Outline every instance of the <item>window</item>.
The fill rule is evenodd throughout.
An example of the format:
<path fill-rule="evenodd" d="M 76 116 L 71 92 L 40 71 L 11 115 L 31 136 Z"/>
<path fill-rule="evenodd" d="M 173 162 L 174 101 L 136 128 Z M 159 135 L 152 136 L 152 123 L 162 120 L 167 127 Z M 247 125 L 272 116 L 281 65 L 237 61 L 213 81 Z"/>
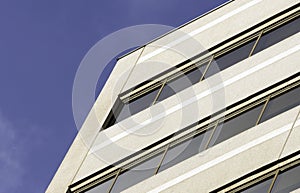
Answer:
<path fill-rule="evenodd" d="M 291 21 L 286 24 L 268 32 L 263 34 L 258 43 L 254 51 L 254 55 L 255 54 L 287 38 L 299 32 L 300 30 L 300 19 L 298 16 L 298 18 Z"/>
<path fill-rule="evenodd" d="M 162 171 L 179 163 L 185 160 L 186 159 L 191 157 L 206 149 L 206 145 L 208 140 L 207 138 L 211 135 L 212 129 L 211 127 L 209 130 L 208 128 L 208 132 L 202 132 L 199 134 L 187 140 L 173 146 L 167 149 L 167 152 L 161 165 L 158 171 Z"/>
<path fill-rule="evenodd" d="M 262 122 L 271 118 L 283 112 L 296 106 L 300 105 L 300 88 L 298 85 L 297 87 L 290 91 L 282 94 L 271 99 L 268 103 L 266 109 L 263 114 L 261 121 Z"/>
<path fill-rule="evenodd" d="M 202 77 L 202 74 L 205 70 L 208 64 L 208 62 L 198 67 L 196 66 L 191 70 L 186 73 L 183 73 L 178 77 L 170 81 L 163 87 L 162 91 L 159 96 L 157 102 L 161 101 L 193 85 L 199 82 Z"/>
<path fill-rule="evenodd" d="M 297 189 L 300 188 L 300 165 L 285 171 L 281 171 L 276 179 L 274 186 L 271 192 L 274 193 L 279 193 L 292 192 L 292 191 Z"/>
<path fill-rule="evenodd" d="M 224 123 L 221 122 L 216 129 L 213 136 L 211 141 L 210 142 L 209 147 L 210 147 L 228 139 L 252 127 L 256 125 L 260 114 L 263 108 L 264 103 L 262 103 L 234 117 L 227 120 L 226 119 Z"/>
<path fill-rule="evenodd" d="M 152 105 L 159 91 L 159 88 L 156 88 L 150 92 L 138 98 L 128 102 L 124 104 L 120 113 L 117 117 L 117 122 L 119 122 L 137 113 L 147 108 Z"/>
<path fill-rule="evenodd" d="M 206 78 L 215 74 L 219 72 L 220 71 L 224 70 L 229 67 L 249 57 L 250 53 L 253 48 L 257 38 L 253 39 L 240 46 L 220 56 L 215 59 L 215 65 L 211 65 L 206 75 L 205 76 Z"/>
<path fill-rule="evenodd" d="M 118 193 L 133 185 L 146 179 L 154 175 L 158 165 L 162 157 L 162 153 L 161 153 L 157 155 L 156 155 L 145 161 L 137 165 L 136 165 L 129 169 L 125 170 L 121 169 L 122 170 L 120 174 L 118 175 L 115 183 L 111 191 L 113 193 Z"/>

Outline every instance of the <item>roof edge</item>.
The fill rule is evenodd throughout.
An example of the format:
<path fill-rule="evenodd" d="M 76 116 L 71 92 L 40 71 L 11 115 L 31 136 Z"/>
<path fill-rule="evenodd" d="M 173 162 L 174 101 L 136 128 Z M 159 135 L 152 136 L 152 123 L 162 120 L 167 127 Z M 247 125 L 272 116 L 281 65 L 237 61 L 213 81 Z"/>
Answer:
<path fill-rule="evenodd" d="M 232 2 L 236 0 L 228 0 L 228 1 L 224 3 L 205 13 L 185 23 L 162 35 L 157 37 L 150 41 L 144 44 L 121 56 L 116 59 L 118 62 L 118 60 L 123 58 L 140 49 L 166 36 L 181 28 L 186 26 L 191 23 L 209 14 Z"/>

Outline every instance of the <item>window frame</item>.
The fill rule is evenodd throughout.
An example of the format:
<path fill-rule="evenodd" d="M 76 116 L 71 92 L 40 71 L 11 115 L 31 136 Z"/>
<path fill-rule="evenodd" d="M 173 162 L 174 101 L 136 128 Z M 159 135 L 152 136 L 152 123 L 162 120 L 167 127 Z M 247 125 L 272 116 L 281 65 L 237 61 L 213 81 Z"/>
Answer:
<path fill-rule="evenodd" d="M 216 189 L 211 192 L 212 193 L 216 193 L 235 192 L 239 192 L 247 189 L 258 184 L 263 181 L 271 177 L 273 179 L 271 184 L 270 185 L 268 193 L 271 193 L 277 178 L 280 172 L 283 172 L 293 168 L 294 167 L 300 166 L 300 151 L 298 151 L 298 152 L 267 165 L 251 173 L 247 174 L 239 179 L 222 187 Z"/>

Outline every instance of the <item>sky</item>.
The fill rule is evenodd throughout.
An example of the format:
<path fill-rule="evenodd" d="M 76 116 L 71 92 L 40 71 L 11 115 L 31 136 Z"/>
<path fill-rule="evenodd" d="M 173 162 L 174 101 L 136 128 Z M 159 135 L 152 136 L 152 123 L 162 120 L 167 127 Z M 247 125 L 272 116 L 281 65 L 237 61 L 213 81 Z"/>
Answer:
<path fill-rule="evenodd" d="M 194 18 L 226 2 L 228 0 L 0 0 L 0 113 L 0 193 L 40 193 L 45 191 L 77 133 L 72 111 L 72 91 L 73 83 L 78 66 L 85 55 L 98 41 L 112 33 L 125 27 L 142 24 L 160 24 L 177 27 Z M 103 84 L 98 84 L 98 93 Z M 105 82 L 105 77 L 98 81 Z"/>

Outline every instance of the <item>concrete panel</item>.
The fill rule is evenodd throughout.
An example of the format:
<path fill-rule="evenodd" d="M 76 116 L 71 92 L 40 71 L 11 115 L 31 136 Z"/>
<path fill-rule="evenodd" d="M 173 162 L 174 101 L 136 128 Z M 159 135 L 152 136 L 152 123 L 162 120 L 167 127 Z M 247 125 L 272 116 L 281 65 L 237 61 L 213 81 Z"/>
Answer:
<path fill-rule="evenodd" d="M 64 159 L 58 169 L 47 189 L 45 193 L 57 193 L 66 192 L 68 187 L 71 183 L 79 167 L 84 159 L 87 152 L 88 152 L 89 148 L 87 148 L 80 135 L 77 135 Z"/>
<path fill-rule="evenodd" d="M 142 51 L 142 48 L 133 53 L 130 57 L 119 60 L 112 72 L 109 78 L 92 108 L 87 117 L 73 143 L 56 173 L 48 187 L 46 192 L 53 193 L 57 193 L 66 192 L 68 187 L 73 181 L 77 173 L 89 150 L 92 143 L 96 137 L 100 127 L 103 123 L 107 116 L 123 86 L 138 58 Z"/>
<path fill-rule="evenodd" d="M 281 157 L 282 158 L 296 152 L 300 150 L 300 118 L 298 115 L 297 121 L 295 117 L 294 122 L 295 120 L 294 126 L 287 141 L 283 151 Z M 300 110 L 300 106 L 297 107 L 299 113 Z"/>

